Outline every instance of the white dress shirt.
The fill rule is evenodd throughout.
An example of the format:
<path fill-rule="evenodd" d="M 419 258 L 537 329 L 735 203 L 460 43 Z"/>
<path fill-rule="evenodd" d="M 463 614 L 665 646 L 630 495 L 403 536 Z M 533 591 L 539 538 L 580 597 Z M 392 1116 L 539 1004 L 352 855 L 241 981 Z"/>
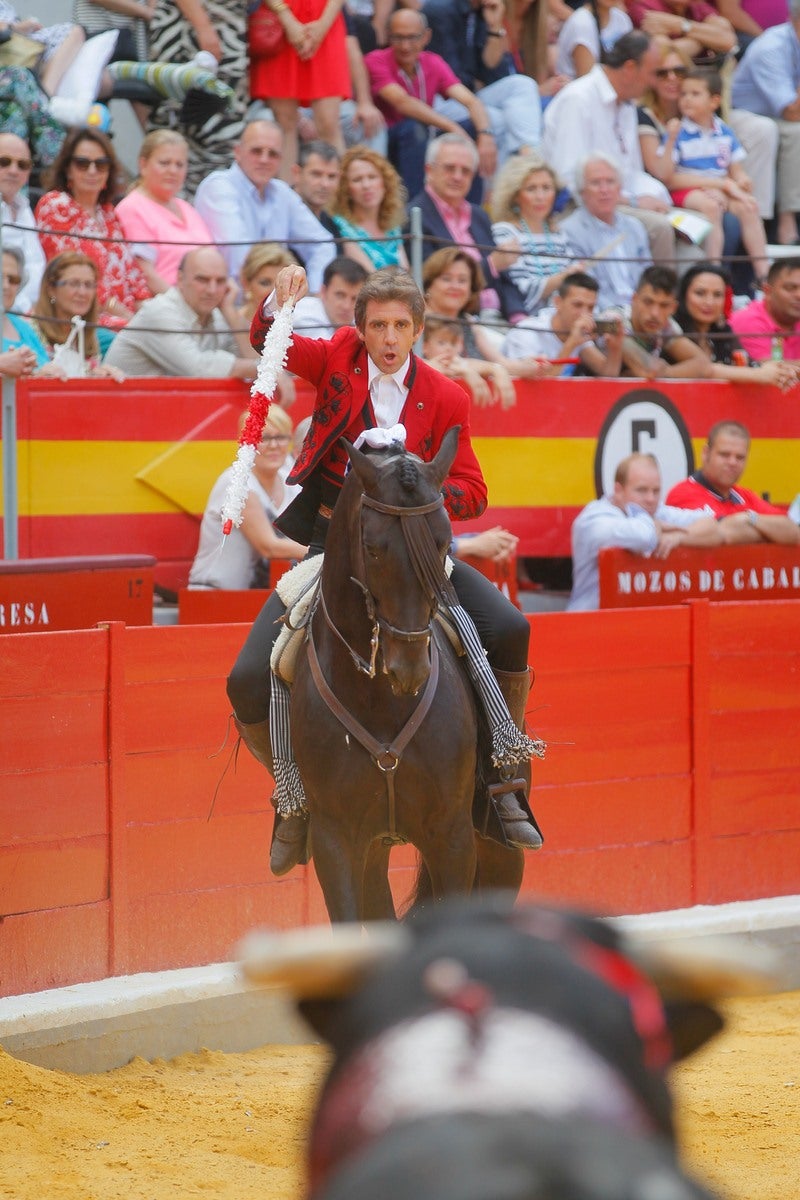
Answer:
<path fill-rule="evenodd" d="M 644 170 L 638 134 L 637 107 L 630 101 L 620 101 L 604 68 L 598 63 L 585 75 L 574 80 L 561 89 L 548 105 L 544 114 L 543 155 L 575 196 L 575 167 L 579 161 L 599 151 L 609 154 L 620 166 L 622 177 L 622 196 L 627 203 L 639 196 L 654 196 L 670 203 L 669 194 L 663 184 Z"/>
<path fill-rule="evenodd" d="M 409 363 L 408 357 L 400 368 L 392 374 L 383 374 L 368 355 L 368 369 L 369 389 L 378 428 L 390 428 L 397 424 L 404 406 L 409 390 L 404 381 Z"/>
<path fill-rule="evenodd" d="M 45 258 L 37 232 L 35 218 L 30 205 L 23 195 L 19 194 L 11 206 L 4 200 L 0 201 L 2 220 L 2 242 L 4 246 L 19 248 L 24 256 L 26 278 L 19 291 L 15 300 L 14 309 L 24 315 L 32 309 L 38 298 L 41 280 L 45 266 Z M 11 224 L 19 228 L 10 228 Z"/>

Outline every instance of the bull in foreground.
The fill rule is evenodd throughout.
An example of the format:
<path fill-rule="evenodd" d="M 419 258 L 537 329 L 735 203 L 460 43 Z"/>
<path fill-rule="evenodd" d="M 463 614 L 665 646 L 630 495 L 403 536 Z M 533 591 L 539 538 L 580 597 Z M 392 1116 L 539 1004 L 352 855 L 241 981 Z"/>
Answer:
<path fill-rule="evenodd" d="M 450 899 L 435 909 L 414 913 L 403 926 L 306 930 L 272 938 L 254 935 L 244 949 L 246 972 L 257 982 L 280 982 L 294 992 L 302 1015 L 333 1048 L 334 1058 L 317 1103 L 308 1145 L 308 1196 L 313 1200 L 658 1200 L 711 1200 L 711 1193 L 684 1172 L 678 1160 L 667 1072 L 671 1064 L 705 1044 L 723 1025 L 712 998 L 764 984 L 764 976 L 727 949 L 699 960 L 684 948 L 642 946 L 607 923 L 581 913 L 539 905 L 514 906 L 512 896 L 498 892 L 490 897 Z"/>

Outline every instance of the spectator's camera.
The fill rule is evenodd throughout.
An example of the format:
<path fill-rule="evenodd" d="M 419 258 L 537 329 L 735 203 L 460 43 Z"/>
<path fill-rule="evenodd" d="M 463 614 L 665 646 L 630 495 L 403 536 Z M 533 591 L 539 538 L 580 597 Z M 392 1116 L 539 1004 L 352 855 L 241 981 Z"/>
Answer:
<path fill-rule="evenodd" d="M 620 327 L 620 317 L 608 317 L 606 318 L 598 318 L 595 322 L 595 327 L 597 335 L 612 334 L 618 332 Z"/>

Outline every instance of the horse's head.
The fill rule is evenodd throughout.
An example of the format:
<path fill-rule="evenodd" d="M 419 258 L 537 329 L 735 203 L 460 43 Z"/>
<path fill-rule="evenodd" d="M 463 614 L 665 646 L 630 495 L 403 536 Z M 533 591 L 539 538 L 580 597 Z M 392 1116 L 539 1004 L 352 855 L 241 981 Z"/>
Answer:
<path fill-rule="evenodd" d="M 376 623 L 383 668 L 396 694 L 417 694 L 429 677 L 431 624 L 444 584 L 444 560 L 451 541 L 450 523 L 443 502 L 441 488 L 455 457 L 459 432 L 458 426 L 447 433 L 435 458 L 428 464 L 397 446 L 367 455 L 345 442 L 354 474 L 360 486 L 360 551 L 354 547 L 355 578 L 363 589 L 370 614 Z"/>

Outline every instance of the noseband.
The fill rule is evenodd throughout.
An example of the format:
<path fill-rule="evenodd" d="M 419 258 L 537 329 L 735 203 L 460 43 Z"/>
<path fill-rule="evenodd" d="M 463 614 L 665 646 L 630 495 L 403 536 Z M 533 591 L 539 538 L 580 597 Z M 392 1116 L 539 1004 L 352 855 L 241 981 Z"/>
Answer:
<path fill-rule="evenodd" d="M 406 520 L 426 516 L 442 507 L 445 499 L 440 495 L 427 504 L 411 507 L 388 504 L 363 494 L 360 498 L 359 525 L 361 530 L 364 507 L 401 519 L 401 525 L 415 573 L 432 609 L 438 607 L 438 595 L 441 590 L 431 572 L 431 554 L 432 538 L 426 522 Z M 373 679 L 377 672 L 376 665 L 381 632 L 399 641 L 407 643 L 429 642 L 431 637 L 430 621 L 423 629 L 405 630 L 393 625 L 380 615 L 375 599 L 367 584 L 362 535 L 356 539 L 355 554 L 356 574 L 350 577 L 363 593 L 368 618 L 372 626 L 369 661 L 363 658 L 349 643 L 334 623 L 328 611 L 323 590 L 320 590 L 321 609 L 327 625 L 348 650 L 357 669 Z M 441 567 L 437 553 L 436 562 Z"/>

